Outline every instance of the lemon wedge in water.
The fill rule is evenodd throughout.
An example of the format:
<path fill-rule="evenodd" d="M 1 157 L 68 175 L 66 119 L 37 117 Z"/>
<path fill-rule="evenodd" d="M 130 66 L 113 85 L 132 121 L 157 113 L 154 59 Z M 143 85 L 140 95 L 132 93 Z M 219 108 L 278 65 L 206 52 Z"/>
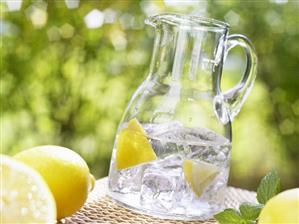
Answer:
<path fill-rule="evenodd" d="M 123 128 L 120 132 L 117 142 L 116 151 L 116 166 L 118 170 L 127 168 L 135 166 L 139 164 L 158 159 L 153 149 L 146 136 L 146 133 L 136 118 L 135 119 L 130 120 L 127 128 Z"/>
<path fill-rule="evenodd" d="M 219 172 L 219 168 L 214 165 L 201 161 L 194 161 L 189 159 L 185 159 L 183 163 L 183 170 L 185 178 L 188 183 L 191 187 L 194 193 L 199 197 L 201 196 L 204 191 L 208 186 L 214 179 L 218 174 Z"/>
<path fill-rule="evenodd" d="M 1 223 L 56 223 L 56 206 L 54 198 L 50 190 L 40 174 L 28 166 L 7 156 L 0 155 L 1 190 L 0 197 L 1 201 L 0 212 L 0 217 Z"/>

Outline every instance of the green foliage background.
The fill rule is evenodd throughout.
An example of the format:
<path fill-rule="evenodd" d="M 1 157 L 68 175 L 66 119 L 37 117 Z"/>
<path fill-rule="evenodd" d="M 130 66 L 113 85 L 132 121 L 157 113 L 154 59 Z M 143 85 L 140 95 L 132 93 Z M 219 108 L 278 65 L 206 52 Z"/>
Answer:
<path fill-rule="evenodd" d="M 149 65 L 153 43 L 154 30 L 145 27 L 143 21 L 148 15 L 165 12 L 190 13 L 204 15 L 229 22 L 231 26 L 230 33 L 241 33 L 249 37 L 255 46 L 259 57 L 259 71 L 255 86 L 251 94 L 233 125 L 233 155 L 230 181 L 232 185 L 251 189 L 255 189 L 260 178 L 271 168 L 276 167 L 281 175 L 284 188 L 299 187 L 298 165 L 299 161 L 299 75 L 298 71 L 299 61 L 299 1 L 186 1 L 149 1 L 125 0 L 103 1 L 81 1 L 78 8 L 70 9 L 66 7 L 65 1 L 23 1 L 21 9 L 17 11 L 10 11 L 4 2 L 0 3 L 1 11 L 1 144 L 1 153 L 12 155 L 19 151 L 41 144 L 55 144 L 71 148 L 82 155 L 97 178 L 107 175 L 116 128 L 130 97 L 145 77 Z M 225 66 L 223 88 L 228 88 L 237 83 L 243 70 L 243 52 L 237 49 L 232 51 Z M 99 28 L 89 30 L 84 21 L 85 16 L 94 9 L 116 17 L 112 23 L 105 23 Z"/>

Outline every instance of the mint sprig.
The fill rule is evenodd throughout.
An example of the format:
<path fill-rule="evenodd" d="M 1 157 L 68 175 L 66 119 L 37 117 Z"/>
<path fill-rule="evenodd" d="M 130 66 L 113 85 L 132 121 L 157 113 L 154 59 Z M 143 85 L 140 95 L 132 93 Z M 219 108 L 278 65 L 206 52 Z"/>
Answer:
<path fill-rule="evenodd" d="M 259 215 L 261 210 L 268 200 L 280 192 L 280 179 L 276 171 L 272 169 L 266 176 L 262 178 L 257 190 L 257 201 L 260 203 L 258 204 L 244 202 L 239 206 L 239 210 L 237 210 L 230 208 L 223 211 L 215 215 L 214 218 L 221 224 L 256 224 Z"/>
<path fill-rule="evenodd" d="M 274 170 L 273 170 L 267 174 L 261 181 L 257 190 L 257 199 L 259 203 L 264 204 L 271 198 L 280 192 L 280 179 L 276 171 Z"/>
<path fill-rule="evenodd" d="M 259 215 L 261 210 L 263 207 L 264 206 L 260 204 L 256 204 L 250 203 L 245 202 L 240 205 L 239 209 L 242 216 L 243 217 L 247 220 L 251 220 L 253 221 L 257 219 Z"/>
<path fill-rule="evenodd" d="M 247 222 L 237 210 L 233 209 L 229 208 L 231 209 L 226 209 L 222 212 L 219 213 L 214 216 L 218 221 L 221 220 L 220 224 L 247 224 Z"/>

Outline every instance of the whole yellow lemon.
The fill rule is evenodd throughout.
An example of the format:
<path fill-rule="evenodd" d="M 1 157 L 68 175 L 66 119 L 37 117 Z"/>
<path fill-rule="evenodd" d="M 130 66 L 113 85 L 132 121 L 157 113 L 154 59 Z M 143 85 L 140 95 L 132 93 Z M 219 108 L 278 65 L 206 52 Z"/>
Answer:
<path fill-rule="evenodd" d="M 297 189 L 291 189 L 280 193 L 269 200 L 264 207 L 261 212 L 259 218 L 259 224 L 270 224 L 274 223 L 279 224 L 299 224 L 299 188 L 295 188 Z"/>
<path fill-rule="evenodd" d="M 84 203 L 90 190 L 93 188 L 94 182 L 93 176 L 89 173 L 89 169 L 86 163 L 80 155 L 69 149 L 58 146 L 46 145 L 48 146 L 40 146 L 23 151 L 15 155 L 15 158 L 23 162 L 38 171 L 47 183 L 56 201 L 57 213 L 57 218 L 60 219 L 70 215 L 79 210 Z"/>

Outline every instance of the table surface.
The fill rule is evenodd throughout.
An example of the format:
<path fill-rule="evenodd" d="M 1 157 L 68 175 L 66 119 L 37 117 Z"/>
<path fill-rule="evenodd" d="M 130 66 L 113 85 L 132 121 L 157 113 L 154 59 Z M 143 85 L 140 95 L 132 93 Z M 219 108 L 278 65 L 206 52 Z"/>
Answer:
<path fill-rule="evenodd" d="M 214 220 L 200 221 L 183 221 L 162 219 L 156 218 L 130 210 L 121 206 L 108 196 L 107 195 L 108 188 L 107 185 L 108 178 L 106 177 L 101 179 L 97 180 L 95 186 L 93 190 L 89 195 L 87 200 L 83 207 L 75 214 L 60 221 L 60 223 L 78 223 L 83 224 L 88 223 L 119 224 L 117 223 L 140 224 L 146 224 L 148 223 L 159 224 L 214 224 L 218 223 Z M 232 187 L 228 187 L 226 191 L 225 198 L 225 204 L 227 207 L 238 208 L 242 202 L 256 202 L 255 193 L 250 191 Z"/>

